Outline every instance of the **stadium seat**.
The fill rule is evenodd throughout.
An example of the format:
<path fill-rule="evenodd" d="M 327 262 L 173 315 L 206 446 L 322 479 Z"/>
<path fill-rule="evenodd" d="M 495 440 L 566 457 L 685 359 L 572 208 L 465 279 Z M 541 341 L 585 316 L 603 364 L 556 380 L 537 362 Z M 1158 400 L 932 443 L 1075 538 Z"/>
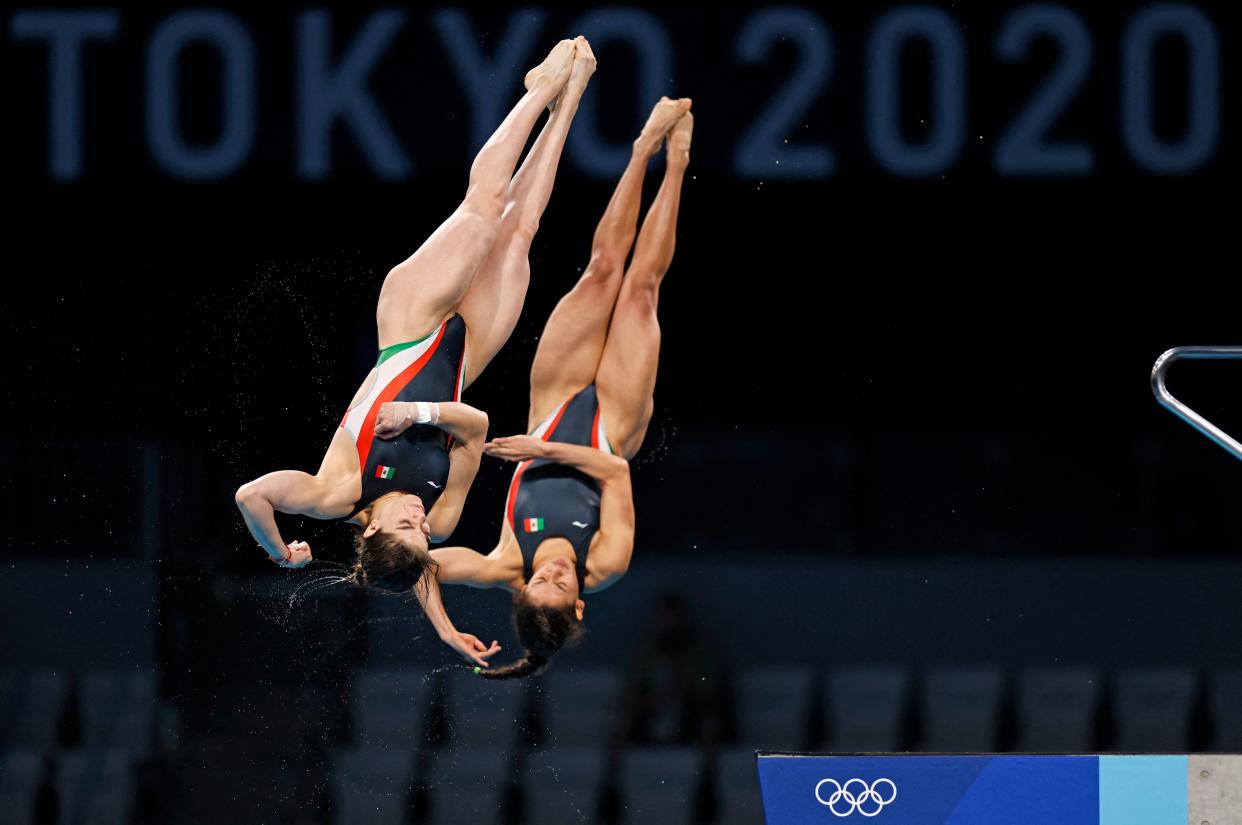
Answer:
<path fill-rule="evenodd" d="M 423 746 L 432 691 L 432 676 L 420 668 L 368 668 L 354 671 L 351 704 L 352 741 L 356 747 L 365 748 L 369 747 L 411 751 Z"/>
<path fill-rule="evenodd" d="M 127 750 L 93 749 L 61 753 L 57 759 L 56 780 L 58 803 L 58 822 L 62 825 L 126 825 L 130 820 L 134 802 L 133 753 Z"/>
<path fill-rule="evenodd" d="M 42 755 L 32 751 L 20 750 L 9 750 L 0 755 L 0 815 L 0 821 L 23 825 L 31 822 L 34 812 L 36 795 L 43 776 L 44 759 Z"/>
<path fill-rule="evenodd" d="M 622 820 L 629 825 L 690 825 L 694 819 L 694 802 L 702 771 L 702 756 L 696 749 L 675 747 L 655 747 L 628 750 L 622 755 L 620 787 L 625 814 Z"/>
<path fill-rule="evenodd" d="M 152 747 L 155 731 L 155 722 L 159 708 L 157 675 L 153 669 L 124 671 L 95 671 L 87 673 L 83 678 L 81 702 L 83 721 L 84 745 L 91 749 L 103 748 L 127 751 L 137 756 L 146 756 Z"/>
<path fill-rule="evenodd" d="M 607 745 L 617 723 L 618 705 L 622 689 L 622 677 L 617 669 L 605 667 L 575 667 L 566 668 L 554 667 L 544 676 L 539 685 L 541 732 L 542 740 L 548 747 L 602 747 Z"/>
<path fill-rule="evenodd" d="M 904 667 L 896 666 L 872 665 L 835 667 L 827 675 L 824 702 L 827 724 L 826 750 L 839 753 L 878 752 L 898 751 L 903 745 L 904 727 L 910 696 L 910 674 Z"/>
<path fill-rule="evenodd" d="M 1233 753 L 1242 752 L 1242 669 L 1229 669 L 1214 672 L 1209 679 L 1209 699 L 1214 728 L 1211 746 L 1212 750 Z"/>
<path fill-rule="evenodd" d="M 723 751 L 718 758 L 716 776 L 717 798 L 719 814 L 716 820 L 717 825 L 764 825 L 765 820 L 759 788 L 755 750 L 747 748 L 736 748 Z"/>
<path fill-rule="evenodd" d="M 518 821 L 527 825 L 542 825 L 546 823 L 595 823 L 599 799 L 599 792 L 605 778 L 605 757 L 602 749 L 579 747 L 559 747 L 533 751 L 525 754 L 522 784 L 524 791 L 525 807 Z"/>
<path fill-rule="evenodd" d="M 1118 672 L 1113 688 L 1114 719 L 1118 738 L 1113 744 L 1113 750 L 1124 752 L 1183 752 L 1187 749 L 1190 732 L 1190 720 L 1197 684 L 1196 674 L 1189 669 L 1171 667 L 1167 668 L 1128 668 Z"/>
<path fill-rule="evenodd" d="M 1102 674 L 1091 667 L 1039 667 L 1023 670 L 1018 678 L 1016 708 L 1019 731 L 1015 750 L 1028 753 L 1087 752 L 1093 750 L 1096 717 L 1101 695 Z"/>
<path fill-rule="evenodd" d="M 333 800 L 332 809 L 334 822 L 344 825 L 363 823 L 370 825 L 402 825 L 407 820 L 410 787 L 414 778 L 414 752 L 367 749 L 352 749 L 338 752 L 334 756 L 331 783 Z"/>
<path fill-rule="evenodd" d="M 530 725 L 528 696 L 530 680 L 509 680 L 497 681 L 484 679 L 466 670 L 455 670 L 449 677 L 446 687 L 446 697 L 449 725 L 449 740 L 453 747 L 472 748 L 488 747 L 505 751 L 511 750 L 522 738 L 522 731 Z"/>
<path fill-rule="evenodd" d="M 511 754 L 501 750 L 457 748 L 451 751 L 436 753 L 431 761 L 426 783 L 430 789 L 431 807 L 428 825 L 501 825 L 505 820 L 505 806 L 508 789 L 514 778 L 514 761 Z"/>
<path fill-rule="evenodd" d="M 0 747 L 45 751 L 56 747 L 57 726 L 68 688 L 68 679 L 61 673 L 45 670 L 7 670 L 0 673 Z"/>
<path fill-rule="evenodd" d="M 924 727 L 920 750 L 935 752 L 990 752 L 995 750 L 1004 684 L 1004 676 L 999 668 L 981 666 L 977 667 L 948 667 L 932 668 L 926 675 L 923 687 L 922 718 Z"/>
<path fill-rule="evenodd" d="M 758 749 L 797 750 L 806 745 L 813 676 L 811 667 L 760 667 L 743 671 L 738 680 L 736 698 L 742 744 Z"/>

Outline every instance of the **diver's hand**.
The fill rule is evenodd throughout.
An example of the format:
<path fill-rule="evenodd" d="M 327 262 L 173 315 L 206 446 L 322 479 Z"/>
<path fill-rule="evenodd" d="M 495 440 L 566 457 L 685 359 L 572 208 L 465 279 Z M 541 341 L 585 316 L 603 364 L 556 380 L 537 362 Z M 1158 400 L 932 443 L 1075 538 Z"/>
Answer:
<path fill-rule="evenodd" d="M 548 449 L 548 444 L 542 439 L 527 435 L 519 435 L 497 438 L 485 444 L 484 453 L 503 460 L 520 462 L 526 460 L 545 457 Z"/>
<path fill-rule="evenodd" d="M 468 661 L 475 663 L 478 667 L 487 668 L 489 664 L 486 659 L 502 649 L 494 639 L 490 647 L 486 646 L 474 635 L 457 631 L 453 631 L 443 638 L 443 641 Z"/>
<path fill-rule="evenodd" d="M 313 558 L 311 549 L 307 543 L 302 541 L 294 541 L 286 546 L 286 556 L 282 559 L 269 558 L 280 567 L 291 569 L 299 569 L 306 566 Z"/>
<path fill-rule="evenodd" d="M 376 419 L 374 430 L 375 435 L 383 439 L 391 439 L 397 437 L 414 423 L 417 413 L 414 402 L 384 402 L 381 407 Z"/>

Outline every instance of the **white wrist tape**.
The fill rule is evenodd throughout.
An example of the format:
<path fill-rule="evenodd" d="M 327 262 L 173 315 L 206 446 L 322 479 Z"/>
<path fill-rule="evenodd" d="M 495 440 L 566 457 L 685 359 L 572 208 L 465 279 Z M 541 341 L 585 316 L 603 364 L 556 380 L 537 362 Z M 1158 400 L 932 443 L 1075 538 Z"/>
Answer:
<path fill-rule="evenodd" d="M 426 402 L 414 402 L 417 409 L 417 413 L 416 422 L 420 424 L 426 424 L 432 422 L 432 414 L 431 405 Z"/>

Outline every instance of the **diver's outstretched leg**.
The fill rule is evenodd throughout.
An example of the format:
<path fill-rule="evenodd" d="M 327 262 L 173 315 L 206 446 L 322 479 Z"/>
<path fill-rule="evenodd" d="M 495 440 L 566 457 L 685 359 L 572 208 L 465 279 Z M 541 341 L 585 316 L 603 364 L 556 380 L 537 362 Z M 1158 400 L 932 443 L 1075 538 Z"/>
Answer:
<path fill-rule="evenodd" d="M 595 382 L 607 435 L 618 454 L 630 458 L 640 447 L 654 408 L 653 395 L 657 373 L 661 335 L 657 312 L 660 284 L 673 259 L 682 182 L 688 163 L 694 116 L 687 112 L 669 134 L 665 174 L 659 191 L 644 219 L 632 260 L 616 303 Z"/>
<path fill-rule="evenodd" d="M 635 237 L 641 200 L 643 178 L 650 158 L 657 152 L 669 130 L 688 109 L 691 101 L 662 98 L 656 105 L 634 146 L 630 161 L 617 185 L 594 235 L 589 263 L 576 285 L 558 304 L 545 325 L 532 367 L 529 424 L 531 428 L 565 399 L 594 382 L 607 339 L 609 322 L 622 284 L 626 261 Z"/>
<path fill-rule="evenodd" d="M 533 84 L 480 150 L 472 164 L 466 197 L 453 214 L 435 230 L 415 253 L 389 271 L 381 290 L 376 312 L 380 348 L 424 336 L 459 305 L 474 275 L 497 239 L 511 178 L 529 136 L 543 109 L 559 95 L 569 78 L 575 46 L 571 39 L 558 43 L 535 71 Z"/>
<path fill-rule="evenodd" d="M 467 358 L 465 386 L 474 381 L 509 338 L 521 312 L 530 278 L 529 251 L 551 194 L 564 144 L 580 100 L 595 69 L 595 58 L 585 37 L 578 37 L 570 77 L 555 105 L 554 110 L 510 184 L 498 236 L 485 261 L 475 274 L 458 310 L 467 322 Z"/>

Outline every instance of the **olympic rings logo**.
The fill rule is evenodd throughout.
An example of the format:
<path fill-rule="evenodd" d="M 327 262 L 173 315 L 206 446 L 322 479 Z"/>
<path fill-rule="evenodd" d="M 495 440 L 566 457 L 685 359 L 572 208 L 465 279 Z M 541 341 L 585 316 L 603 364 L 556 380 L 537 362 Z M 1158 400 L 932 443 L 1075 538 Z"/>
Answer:
<path fill-rule="evenodd" d="M 820 781 L 815 787 L 814 795 L 819 803 L 827 807 L 836 816 L 842 818 L 849 816 L 856 812 L 865 817 L 874 817 L 895 800 L 897 793 L 896 785 L 891 779 L 881 778 L 874 780 L 870 785 L 864 780 L 857 778 L 850 779 L 843 785 L 834 779 L 827 778 Z M 829 783 L 833 788 L 832 793 L 825 799 L 822 793 L 822 787 Z M 880 791 L 886 785 L 888 790 L 883 796 Z"/>

